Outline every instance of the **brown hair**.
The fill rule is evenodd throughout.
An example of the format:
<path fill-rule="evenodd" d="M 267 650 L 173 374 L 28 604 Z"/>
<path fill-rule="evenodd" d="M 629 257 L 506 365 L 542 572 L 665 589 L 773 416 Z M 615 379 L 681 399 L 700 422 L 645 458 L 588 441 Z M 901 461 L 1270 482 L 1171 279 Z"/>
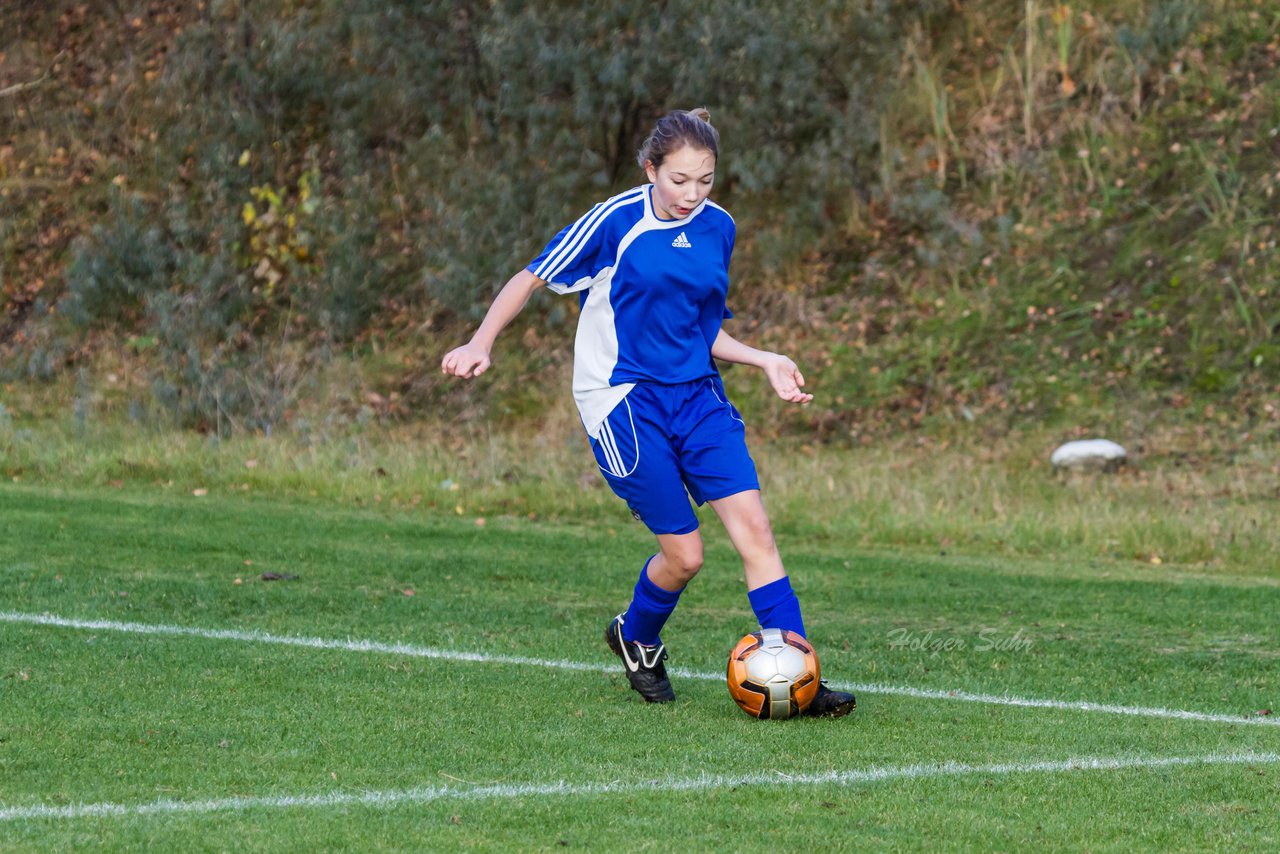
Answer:
<path fill-rule="evenodd" d="M 637 161 L 642 170 L 650 163 L 656 168 L 660 166 L 668 155 L 685 145 L 698 149 L 709 151 L 718 158 L 718 133 L 710 122 L 710 113 L 704 108 L 700 107 L 687 111 L 681 110 L 673 111 L 660 118 L 638 152 Z"/>

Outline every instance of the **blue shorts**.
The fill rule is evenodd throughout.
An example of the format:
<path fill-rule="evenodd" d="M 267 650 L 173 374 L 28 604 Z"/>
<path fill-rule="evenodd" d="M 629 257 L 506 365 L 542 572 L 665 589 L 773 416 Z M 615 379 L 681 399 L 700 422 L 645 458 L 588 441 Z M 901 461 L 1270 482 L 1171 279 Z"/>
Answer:
<path fill-rule="evenodd" d="M 698 505 L 759 487 L 756 467 L 746 448 L 744 423 L 736 409 L 729 402 L 717 377 L 693 382 L 673 385 L 638 383 L 602 423 L 598 438 L 591 441 L 597 462 L 611 488 L 654 534 L 686 534 L 698 529 L 698 520 L 689 502 L 690 496 Z"/>

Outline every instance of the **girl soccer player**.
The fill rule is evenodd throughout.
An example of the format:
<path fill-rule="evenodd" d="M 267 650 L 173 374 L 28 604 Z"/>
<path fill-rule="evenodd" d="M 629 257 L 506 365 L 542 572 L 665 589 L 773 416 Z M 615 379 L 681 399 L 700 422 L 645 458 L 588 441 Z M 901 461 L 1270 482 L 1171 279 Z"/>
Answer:
<path fill-rule="evenodd" d="M 782 399 L 803 405 L 813 399 L 796 364 L 785 355 L 751 348 L 724 332 L 729 263 L 737 232 L 732 217 L 709 199 L 718 157 L 718 135 L 706 110 L 674 111 L 660 119 L 637 155 L 648 182 L 600 203 L 554 237 L 538 257 L 503 286 L 471 340 L 442 357 L 443 373 L 471 379 L 489 369 L 494 341 L 540 287 L 580 295 L 581 310 L 575 344 L 573 392 L 589 441 L 606 482 L 657 538 L 658 550 L 641 569 L 630 606 L 607 625 L 606 641 L 625 666 L 630 685 L 649 702 L 667 702 L 675 698 L 664 664 L 667 654 L 659 634 L 687 584 L 703 566 L 703 544 L 689 499 L 712 505 L 744 563 L 749 602 L 762 627 L 805 633 L 800 607 L 775 544 L 740 415 L 727 398 L 714 360 L 758 366 Z M 822 686 L 806 714 L 837 717 L 855 710 L 854 695 Z"/>

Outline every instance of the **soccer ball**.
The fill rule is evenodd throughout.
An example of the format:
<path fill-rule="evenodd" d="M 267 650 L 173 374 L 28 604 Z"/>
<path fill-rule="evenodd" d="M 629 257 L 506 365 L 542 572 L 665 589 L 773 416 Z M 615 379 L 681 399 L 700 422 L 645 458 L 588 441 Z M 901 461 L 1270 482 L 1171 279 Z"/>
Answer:
<path fill-rule="evenodd" d="M 764 629 L 747 635 L 734 647 L 728 662 L 728 686 L 731 697 L 747 714 L 760 719 L 785 719 L 800 714 L 809 706 L 818 691 L 820 675 L 817 657 L 812 646 L 800 634 L 778 629 Z"/>

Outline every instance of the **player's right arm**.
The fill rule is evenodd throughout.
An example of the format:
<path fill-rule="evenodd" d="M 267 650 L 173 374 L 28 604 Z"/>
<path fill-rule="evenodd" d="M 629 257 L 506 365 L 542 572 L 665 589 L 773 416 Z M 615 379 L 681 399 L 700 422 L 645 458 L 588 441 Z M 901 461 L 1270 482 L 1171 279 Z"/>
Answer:
<path fill-rule="evenodd" d="M 441 368 L 443 374 L 467 378 L 477 377 L 491 366 L 491 351 L 498 335 L 521 311 L 535 291 L 546 284 L 529 270 L 524 269 L 514 275 L 498 293 L 481 324 L 469 342 L 448 352 L 442 359 Z"/>

